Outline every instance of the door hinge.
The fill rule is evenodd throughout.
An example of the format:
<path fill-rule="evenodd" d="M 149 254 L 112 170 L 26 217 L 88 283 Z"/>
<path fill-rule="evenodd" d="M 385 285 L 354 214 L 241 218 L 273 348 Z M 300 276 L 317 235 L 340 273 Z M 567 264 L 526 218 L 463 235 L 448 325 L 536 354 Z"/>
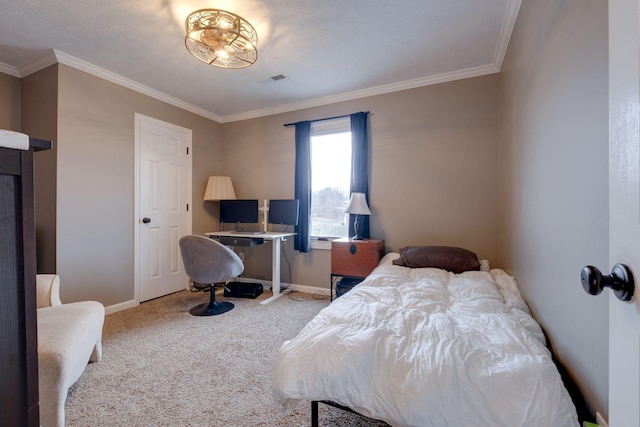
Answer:
<path fill-rule="evenodd" d="M 186 147 L 186 154 L 189 155 L 189 147 Z"/>
<path fill-rule="evenodd" d="M 186 207 L 187 213 L 189 210 L 189 204 L 187 204 Z"/>

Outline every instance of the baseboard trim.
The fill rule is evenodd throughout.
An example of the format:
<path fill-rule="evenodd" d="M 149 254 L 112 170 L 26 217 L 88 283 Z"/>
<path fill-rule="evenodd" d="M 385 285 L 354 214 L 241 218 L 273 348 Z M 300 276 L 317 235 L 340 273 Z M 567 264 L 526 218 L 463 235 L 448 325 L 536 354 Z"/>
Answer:
<path fill-rule="evenodd" d="M 330 297 L 330 290 L 326 288 L 303 285 L 281 282 L 281 289 L 286 288 L 293 291 L 297 291 L 306 293 L 317 294 L 321 294 Z M 264 290 L 270 289 L 272 282 L 270 281 L 258 279 L 241 277 L 234 279 L 235 281 L 248 282 L 254 282 L 263 284 Z"/>
<path fill-rule="evenodd" d="M 320 294 L 329 297 L 330 289 L 325 288 L 294 284 L 285 283 L 281 283 L 281 288 L 285 288 L 296 291 L 313 294 Z M 119 303 L 105 307 L 105 314 L 107 315 L 138 306 L 140 303 L 134 300 L 131 300 Z M 265 289 L 271 289 L 271 281 L 240 277 L 233 280 L 243 282 L 254 282 L 261 283 Z"/>
<path fill-rule="evenodd" d="M 138 306 L 139 304 L 137 301 L 133 300 L 123 302 L 105 307 L 105 314 L 107 315 L 120 311 Z"/>
<path fill-rule="evenodd" d="M 320 294 L 329 297 L 330 293 L 329 289 L 325 288 L 302 285 L 291 284 L 290 289 L 293 289 L 292 290 L 306 293 L 315 294 Z"/>

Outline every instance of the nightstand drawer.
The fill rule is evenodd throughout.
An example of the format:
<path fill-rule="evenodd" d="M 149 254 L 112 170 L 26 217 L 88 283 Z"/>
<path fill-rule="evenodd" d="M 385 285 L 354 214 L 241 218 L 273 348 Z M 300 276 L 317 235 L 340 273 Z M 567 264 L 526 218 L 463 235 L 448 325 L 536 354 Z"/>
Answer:
<path fill-rule="evenodd" d="M 346 238 L 342 238 L 332 241 L 331 264 L 331 274 L 336 275 L 342 275 L 360 277 L 366 277 L 377 265 L 384 253 L 384 240 L 372 240 L 368 239 L 360 240 L 354 240 Z"/>

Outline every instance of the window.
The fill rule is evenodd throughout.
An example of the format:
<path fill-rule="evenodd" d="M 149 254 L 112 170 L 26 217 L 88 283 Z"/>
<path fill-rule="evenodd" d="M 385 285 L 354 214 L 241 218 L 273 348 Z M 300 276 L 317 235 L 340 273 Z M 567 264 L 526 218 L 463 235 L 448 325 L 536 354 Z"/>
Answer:
<path fill-rule="evenodd" d="M 368 194 L 368 173 L 369 168 L 368 143 L 368 112 L 359 112 L 338 118 L 301 121 L 285 125 L 285 127 L 295 125 L 295 144 L 296 148 L 294 194 L 296 199 L 300 200 L 300 216 L 294 239 L 294 248 L 302 252 L 309 252 L 312 248 L 330 249 L 327 239 L 318 239 L 322 237 L 340 237 L 332 234 L 347 235 L 352 231 L 352 226 L 340 208 L 345 206 L 351 191 Z M 324 193 L 331 193 L 331 189 L 343 194 L 339 201 L 337 197 L 325 203 L 321 195 L 326 188 L 330 189 Z M 342 141 L 340 150 L 321 143 L 326 140 L 320 136 L 327 136 L 332 141 Z M 369 228 L 368 215 L 361 225 L 363 237 L 369 237 Z M 324 181 L 327 176 L 342 176 L 339 184 Z M 312 140 L 316 141 L 316 148 L 323 150 L 312 155 Z M 330 224 L 340 225 L 338 233 L 330 230 Z M 321 172 L 321 177 L 315 178 L 317 187 L 313 188 L 314 173 Z M 314 191 L 319 196 L 312 210 Z M 312 222 L 318 224 L 312 235 Z M 321 229 L 319 225 L 324 220 L 326 227 Z"/>
<path fill-rule="evenodd" d="M 350 195 L 351 163 L 352 150 L 351 141 L 350 121 L 348 117 L 339 119 L 314 122 L 311 128 L 311 200 L 310 215 L 311 213 L 310 234 L 312 238 L 325 237 L 348 237 L 348 215 L 343 212 L 348 203 Z"/>

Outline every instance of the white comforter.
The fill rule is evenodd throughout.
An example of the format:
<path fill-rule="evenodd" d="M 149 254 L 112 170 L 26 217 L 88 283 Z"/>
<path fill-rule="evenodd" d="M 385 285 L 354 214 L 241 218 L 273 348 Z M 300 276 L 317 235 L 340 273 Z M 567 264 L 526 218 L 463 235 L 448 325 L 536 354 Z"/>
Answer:
<path fill-rule="evenodd" d="M 533 320 L 513 278 L 501 270 L 466 272 L 458 275 L 433 268 L 411 269 L 387 263 L 378 267 L 366 280 L 322 310 L 294 339 L 283 344 L 278 355 L 273 375 L 273 395 L 276 403 L 282 410 L 292 410 L 299 400 L 330 400 L 395 426 L 502 426 L 506 427 L 529 426 L 551 427 L 578 426 L 575 409 L 552 360 L 539 325 Z"/>

